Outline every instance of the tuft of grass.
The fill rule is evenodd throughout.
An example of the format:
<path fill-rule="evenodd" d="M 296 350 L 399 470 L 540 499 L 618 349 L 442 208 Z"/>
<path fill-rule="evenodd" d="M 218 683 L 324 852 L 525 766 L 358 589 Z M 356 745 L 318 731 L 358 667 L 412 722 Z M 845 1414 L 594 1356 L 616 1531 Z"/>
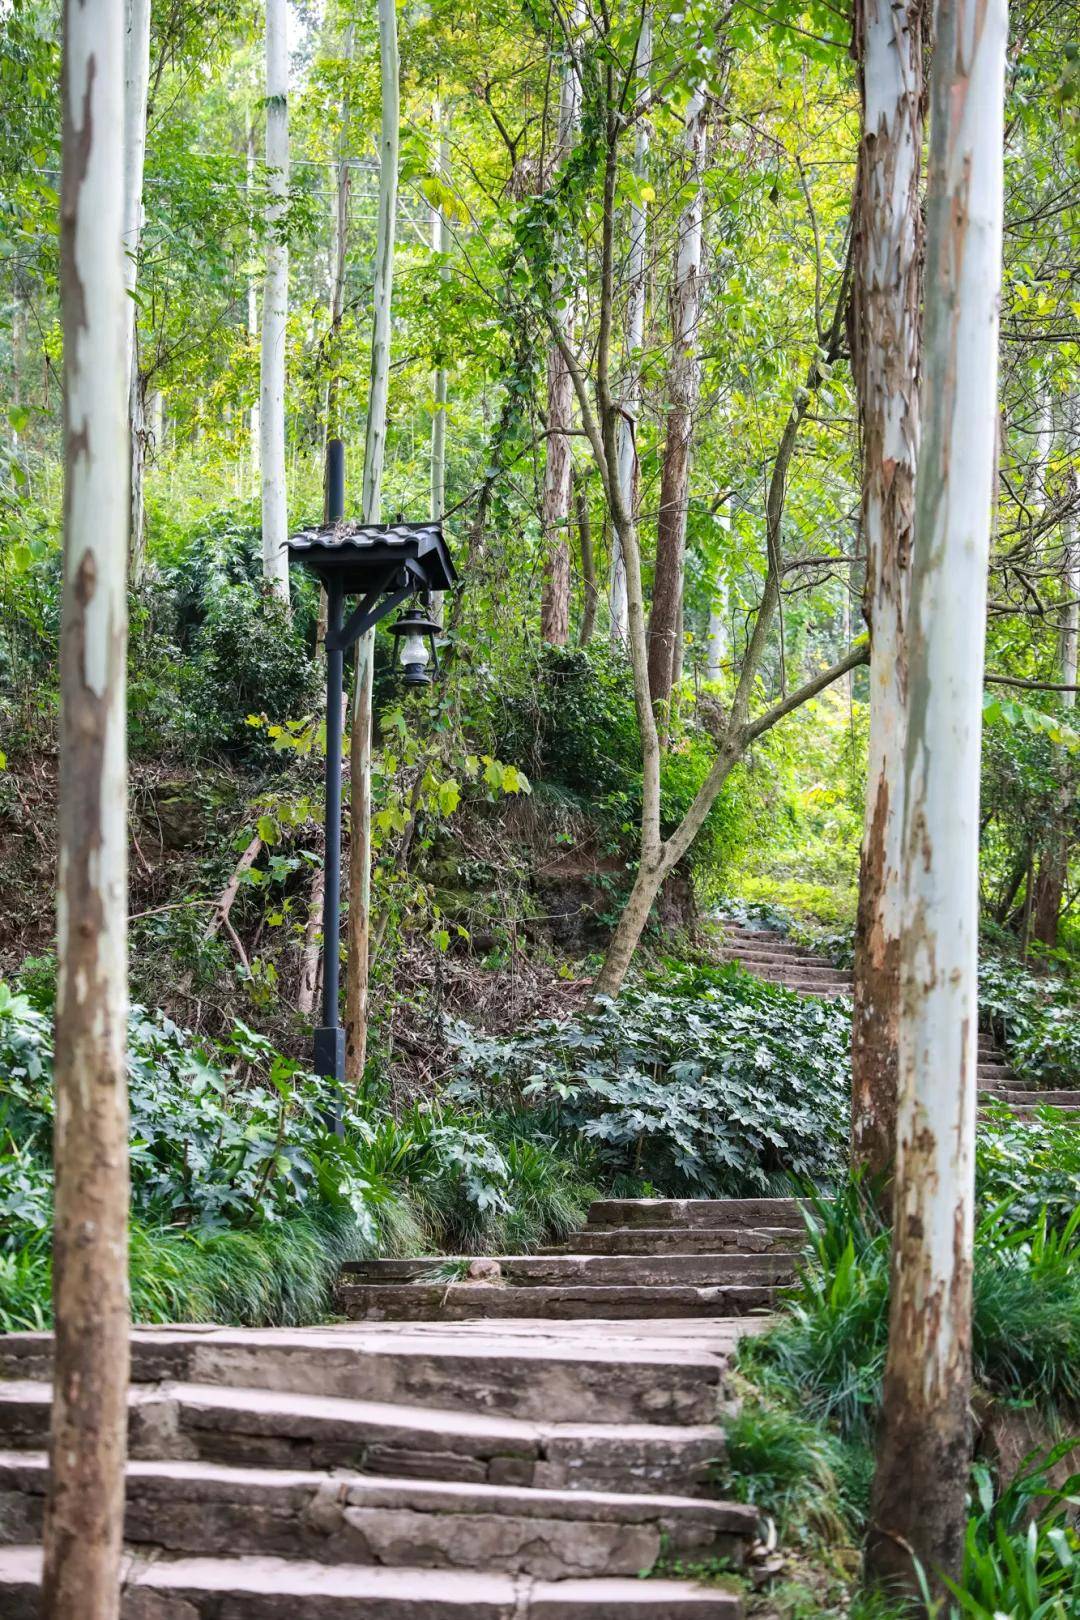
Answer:
<path fill-rule="evenodd" d="M 852 1535 L 841 1479 L 850 1475 L 842 1443 L 821 1424 L 782 1404 L 761 1398 L 747 1401 L 725 1428 L 725 1458 L 717 1479 L 725 1494 L 757 1507 L 776 1521 L 782 1534 L 805 1529 L 825 1542 L 845 1542 Z"/>

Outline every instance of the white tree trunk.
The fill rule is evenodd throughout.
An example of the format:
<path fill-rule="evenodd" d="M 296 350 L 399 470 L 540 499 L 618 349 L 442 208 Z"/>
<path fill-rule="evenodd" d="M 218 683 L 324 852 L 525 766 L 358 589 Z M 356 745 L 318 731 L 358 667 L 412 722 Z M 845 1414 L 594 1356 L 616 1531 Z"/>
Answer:
<path fill-rule="evenodd" d="M 325 439 L 341 437 L 340 405 L 341 329 L 343 317 L 349 230 L 351 184 L 350 141 L 351 106 L 348 88 L 343 87 L 336 158 L 331 170 L 333 186 L 331 218 L 331 240 L 329 270 L 330 368 L 326 386 Z M 351 61 L 354 54 L 355 26 L 349 22 L 342 38 L 341 53 L 344 60 Z"/>
<path fill-rule="evenodd" d="M 434 521 L 440 521 L 445 511 L 447 398 L 448 394 L 448 373 L 445 364 L 435 368 L 433 380 L 434 408 L 431 431 L 430 514 Z M 431 210 L 431 243 L 433 252 L 441 257 L 440 278 L 445 285 L 450 281 L 449 255 L 451 244 L 449 222 L 444 208 L 440 206 Z M 448 116 L 437 100 L 433 108 L 433 123 L 439 138 L 438 177 L 445 186 L 450 180 L 450 152 Z M 442 593 L 435 593 L 432 600 L 432 612 L 435 622 L 442 623 Z"/>
<path fill-rule="evenodd" d="M 910 618 L 908 732 L 906 744 L 899 1096 L 890 1333 L 870 1540 L 871 1569 L 914 1588 L 913 1554 L 940 1593 L 940 1573 L 958 1576 L 962 1556 L 970 1450 L 971 1314 L 976 1103 L 979 785 L 986 597 L 997 426 L 997 345 L 1003 210 L 1003 110 L 1007 17 L 1005 0 L 939 0 L 932 72 L 922 421 Z"/>
<path fill-rule="evenodd" d="M 544 576 L 541 606 L 541 636 L 551 644 L 565 645 L 569 634 L 570 578 L 569 528 L 572 493 L 572 461 L 570 433 L 573 422 L 574 387 L 561 349 L 554 342 L 549 349 L 547 363 L 546 451 L 542 497 L 542 534 Z M 571 47 L 564 60 L 561 79 L 557 156 L 564 163 L 573 147 L 580 117 L 580 66 Z M 576 298 L 567 290 L 565 270 L 557 270 L 552 278 L 552 296 L 561 333 L 571 342 L 576 324 Z M 565 266 L 567 251 L 566 237 L 560 232 L 554 246 L 554 264 Z M 571 16 L 571 31 L 574 36 L 581 27 L 584 11 L 582 0 L 575 0 Z"/>
<path fill-rule="evenodd" d="M 1067 685 L 1076 686 L 1080 633 L 1080 545 L 1078 541 L 1075 509 L 1071 507 L 1063 525 L 1063 539 L 1065 604 L 1062 635 L 1062 681 Z M 1067 491 L 1075 502 L 1077 494 L 1077 474 L 1075 468 L 1075 458 L 1080 446 L 1080 399 L 1074 396 L 1068 402 L 1065 413 L 1064 430 L 1064 449 L 1069 466 Z M 1064 693 L 1064 707 L 1071 709 L 1076 706 L 1076 691 Z"/>
<path fill-rule="evenodd" d="M 65 461 L 58 890 L 54 1161 L 56 1168 L 53 1289 L 56 1335 L 42 1614 L 49 1620 L 115 1620 L 119 1614 L 128 1365 L 126 1009 L 127 786 L 125 681 L 129 455 L 124 234 L 124 0 L 66 0 L 63 16 L 63 171 L 61 205 L 61 302 L 64 337 Z"/>
<path fill-rule="evenodd" d="M 432 390 L 436 404 L 431 420 L 431 516 L 438 523 L 447 508 L 447 367 L 438 365 L 432 381 Z M 450 222 L 444 207 L 431 207 L 431 251 L 440 255 L 439 280 L 446 286 L 450 279 Z M 443 185 L 450 185 L 450 121 L 443 107 L 437 101 L 432 108 L 432 122 L 439 133 L 439 179 Z M 442 609 L 442 594 L 434 605 L 438 620 Z"/>
<path fill-rule="evenodd" d="M 399 150 L 399 67 L 395 0 L 378 0 L 382 103 L 377 240 L 373 293 L 373 334 L 362 497 L 363 522 L 372 524 L 381 521 L 381 487 L 386 441 Z M 346 1078 L 353 1086 L 362 1080 L 367 1052 L 370 931 L 372 691 L 375 632 L 367 632 L 358 642 L 350 760 L 351 799 L 346 1032 Z"/>
<path fill-rule="evenodd" d="M 635 195 L 629 208 L 629 249 L 625 349 L 625 380 L 622 392 L 617 453 L 617 475 L 627 511 L 633 513 L 636 506 L 637 461 L 636 429 L 641 393 L 640 363 L 644 337 L 647 284 L 647 239 L 648 215 L 646 203 Z M 610 636 L 615 644 L 626 647 L 628 637 L 627 568 L 617 530 L 612 531 L 609 594 Z M 652 53 L 652 11 L 644 11 L 635 66 L 639 97 L 649 84 Z M 647 117 L 640 117 L 635 135 L 634 174 L 641 185 L 647 175 L 650 132 Z"/>
<path fill-rule="evenodd" d="M 726 559 L 716 573 L 709 616 L 705 676 L 708 681 L 717 682 L 723 680 L 725 659 L 729 651 L 728 616 L 728 587 L 724 572 Z M 726 536 L 730 533 L 731 524 L 730 499 L 726 497 L 717 512 L 717 524 Z"/>
<path fill-rule="evenodd" d="M 858 392 L 863 452 L 863 481 L 858 531 L 868 550 L 864 608 L 871 633 L 868 761 L 856 936 L 852 1050 L 853 1075 L 851 1133 L 853 1163 L 875 1178 L 887 1178 L 894 1162 L 899 1028 L 899 973 L 907 672 L 907 633 L 919 427 L 920 282 L 922 267 L 920 180 L 924 129 L 922 1 L 860 0 L 856 20 L 863 117 L 859 161 L 853 317 L 853 368 Z"/>
<path fill-rule="evenodd" d="M 287 541 L 288 537 L 285 448 L 285 384 L 289 267 L 288 247 L 284 235 L 289 176 L 287 0 L 266 0 L 266 158 L 270 199 L 267 211 L 266 267 L 262 324 L 260 432 L 261 456 L 263 574 L 275 593 L 286 606 L 289 600 Z"/>
<path fill-rule="evenodd" d="M 260 452 L 261 448 L 260 405 L 259 396 L 256 395 L 249 410 L 249 430 L 251 487 L 253 492 L 260 490 Z M 247 277 L 246 302 L 246 322 L 249 346 L 252 351 L 256 348 L 259 336 L 258 291 L 256 274 L 252 271 Z M 246 125 L 246 184 L 249 207 L 254 194 L 256 177 L 256 134 L 254 118 L 249 112 Z M 254 233 L 249 247 L 253 259 L 255 254 Z"/>
<path fill-rule="evenodd" d="M 686 113 L 685 144 L 692 193 L 679 221 L 671 304 L 672 328 L 672 357 L 667 380 L 668 409 L 658 517 L 652 603 L 649 624 L 649 675 L 653 704 L 668 704 L 676 675 L 681 671 L 680 627 L 693 425 L 700 385 L 698 330 L 702 281 L 703 222 L 703 182 L 707 125 L 707 96 L 703 85 L 695 87 Z"/>
<path fill-rule="evenodd" d="M 126 300 L 126 373 L 129 395 L 131 454 L 130 491 L 130 556 L 132 577 L 137 580 L 143 570 L 145 546 L 145 508 L 143 494 L 143 472 L 146 444 L 146 427 L 143 393 L 139 376 L 136 305 L 134 301 L 143 215 L 143 200 L 150 51 L 151 0 L 126 0 L 124 127 L 124 218 L 123 235 Z"/>

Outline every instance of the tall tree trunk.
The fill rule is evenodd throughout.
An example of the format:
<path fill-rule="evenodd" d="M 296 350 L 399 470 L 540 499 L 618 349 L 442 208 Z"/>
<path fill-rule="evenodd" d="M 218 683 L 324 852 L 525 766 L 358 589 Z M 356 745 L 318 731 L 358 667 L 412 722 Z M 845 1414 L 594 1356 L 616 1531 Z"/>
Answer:
<path fill-rule="evenodd" d="M 589 644 L 594 632 L 598 600 L 595 557 L 593 543 L 587 481 L 578 476 L 575 480 L 575 497 L 580 548 L 583 597 L 583 609 L 579 634 L 579 645 L 583 647 Z"/>
<path fill-rule="evenodd" d="M 56 1011 L 53 1290 L 56 1331 L 42 1614 L 51 1620 L 115 1620 L 119 1613 L 128 1365 L 126 1010 L 127 785 L 125 684 L 129 445 L 127 429 L 126 307 L 124 261 L 124 0 L 100 0 L 93 8 L 67 0 L 63 12 L 61 274 L 65 396 L 64 598 L 61 637 L 61 753 L 57 926 L 59 968 Z"/>
<path fill-rule="evenodd" d="M 565 646 L 569 635 L 570 581 L 570 557 L 569 536 L 572 472 L 570 431 L 573 423 L 574 387 L 565 358 L 556 342 L 549 347 L 547 362 L 546 454 L 542 498 L 543 585 L 541 603 L 541 635 L 545 642 Z M 563 162 L 573 146 L 580 113 L 579 69 L 572 49 L 567 49 L 562 69 L 557 154 Z M 552 295 L 562 335 L 571 342 L 575 324 L 574 295 L 566 295 L 565 272 L 559 269 L 552 277 Z M 566 243 L 561 235 L 555 245 L 555 264 L 565 263 Z M 580 26 L 582 6 L 575 0 L 571 22 L 573 30 Z M 564 295 L 568 298 L 564 309 L 559 307 Z"/>
<path fill-rule="evenodd" d="M 126 355 L 129 402 L 131 457 L 130 567 L 132 579 L 137 582 L 143 570 L 145 547 L 145 509 L 143 479 L 147 433 L 144 385 L 139 374 L 137 311 L 133 296 L 137 283 L 138 259 L 143 219 L 143 183 L 145 159 L 150 52 L 151 0 L 126 0 L 124 131 L 124 235 L 126 307 Z"/>
<path fill-rule="evenodd" d="M 1076 500 L 1080 491 L 1075 459 L 1080 449 L 1080 396 L 1073 395 L 1067 402 L 1064 427 L 1065 451 L 1068 464 L 1067 493 L 1070 503 L 1063 527 L 1063 555 L 1065 606 L 1062 631 L 1062 682 L 1069 688 L 1077 684 L 1078 648 L 1080 641 L 1080 543 L 1077 536 Z M 1077 695 L 1074 690 L 1064 692 L 1063 703 L 1067 709 L 1075 709 Z"/>
<path fill-rule="evenodd" d="M 276 596 L 287 605 L 289 600 L 287 542 L 288 536 L 285 457 L 285 372 L 289 269 L 288 245 L 284 234 L 289 178 L 287 0 L 266 0 L 266 159 L 270 197 L 267 213 L 266 268 L 262 325 L 260 429 L 261 455 L 263 574 Z"/>
<path fill-rule="evenodd" d="M 363 522 L 378 523 L 381 517 L 381 488 L 386 438 L 399 148 L 399 65 L 395 0 L 379 0 L 378 9 L 382 98 L 377 239 L 373 294 L 373 330 L 362 500 Z M 346 1079 L 355 1086 L 362 1080 L 367 1056 L 370 949 L 372 694 L 375 635 L 373 631 L 362 636 L 357 646 L 356 679 L 350 747 L 350 779 L 351 783 L 348 948 L 346 980 Z"/>
<path fill-rule="evenodd" d="M 340 418 L 340 350 L 349 231 L 349 210 L 351 187 L 350 144 L 351 105 L 348 90 L 343 88 L 336 158 L 333 168 L 332 238 L 330 254 L 329 299 L 330 334 L 329 341 L 330 368 L 327 384 L 325 423 L 325 440 L 341 437 L 342 425 Z M 343 59 L 351 62 L 354 48 L 355 26 L 350 22 L 345 28 L 341 48 Z M 324 521 L 330 514 L 326 508 Z"/>
<path fill-rule="evenodd" d="M 723 569 L 718 569 L 714 581 L 708 626 L 705 676 L 708 681 L 718 682 L 723 679 L 725 658 L 728 652 L 729 634 L 727 618 L 728 612 L 728 588 Z M 725 497 L 717 509 L 717 522 L 725 537 L 730 533 L 731 523 L 730 497 Z"/>
<path fill-rule="evenodd" d="M 261 415 L 259 394 L 255 395 L 249 411 L 249 430 L 251 482 L 252 492 L 260 490 Z M 252 271 L 247 277 L 246 298 L 246 322 L 249 347 L 254 352 L 259 336 L 258 295 L 256 274 Z M 257 163 L 256 152 L 256 131 L 254 118 L 249 111 L 246 122 L 246 190 L 249 209 L 254 195 Z M 254 231 L 248 246 L 253 257 L 255 253 Z"/>
<path fill-rule="evenodd" d="M 703 85 L 696 86 L 686 114 L 685 142 L 689 171 L 690 198 L 679 222 L 672 293 L 672 357 L 667 380 L 668 413 L 662 470 L 652 602 L 649 624 L 649 683 L 654 707 L 663 708 L 671 702 L 682 596 L 693 418 L 700 388 L 698 336 L 702 264 L 703 220 L 703 183 L 707 121 L 707 97 Z"/>
<path fill-rule="evenodd" d="M 629 208 L 629 252 L 625 344 L 625 369 L 618 434 L 617 474 L 627 512 L 635 513 L 637 503 L 637 471 L 636 429 L 640 406 L 641 386 L 640 369 L 646 309 L 648 216 L 646 203 L 636 191 Z M 613 525 L 609 590 L 610 635 L 615 645 L 626 646 L 628 633 L 626 564 L 618 531 Z M 651 71 L 652 47 L 652 18 L 650 9 L 643 12 L 635 64 L 636 83 L 639 95 L 648 88 Z M 640 116 L 635 135 L 634 174 L 642 186 L 647 175 L 650 129 L 646 116 Z"/>
<path fill-rule="evenodd" d="M 1056 947 L 1063 900 L 1068 877 L 1069 839 L 1067 828 L 1075 792 L 1072 762 L 1065 750 L 1054 749 L 1054 764 L 1059 783 L 1056 808 L 1040 858 L 1034 897 L 1032 932 L 1035 939 L 1051 948 Z M 1063 685 L 1062 704 L 1065 709 L 1075 708 L 1076 691 L 1067 689 L 1076 685 L 1078 629 L 1078 593 L 1080 589 L 1080 564 L 1075 541 L 1075 512 L 1070 505 L 1062 526 L 1062 592 L 1065 603 L 1060 644 L 1060 678 Z M 1063 450 L 1069 468 L 1067 495 L 1075 500 L 1075 472 L 1071 464 L 1075 449 L 1075 401 L 1067 402 L 1062 425 Z M 1046 455 L 1043 472 L 1044 506 L 1048 503 L 1047 472 L 1053 440 L 1052 427 L 1047 434 Z"/>
<path fill-rule="evenodd" d="M 916 533 L 909 628 L 909 689 L 905 784 L 899 1092 L 889 1344 L 867 1556 L 870 1575 L 916 1589 L 912 1560 L 918 1558 L 939 1596 L 942 1574 L 960 1575 L 970 1457 L 971 1314 L 976 1100 L 979 791 L 984 631 L 997 422 L 997 345 L 1003 209 L 1003 109 L 1007 16 L 1005 0 L 939 0 L 931 85 L 922 441 L 916 497 Z"/>
<path fill-rule="evenodd" d="M 434 407 L 431 430 L 430 515 L 433 521 L 441 521 L 445 510 L 446 470 L 446 437 L 448 382 L 448 371 L 444 362 L 435 367 L 433 379 Z M 449 253 L 451 245 L 449 223 L 445 208 L 441 204 L 431 210 L 431 243 L 433 252 L 440 257 L 439 277 L 444 286 L 450 281 Z M 444 186 L 450 179 L 450 151 L 448 115 L 437 99 L 433 108 L 433 124 L 438 133 L 438 178 Z M 442 623 L 442 592 L 433 594 L 431 609 L 435 622 Z"/>
<path fill-rule="evenodd" d="M 867 547 L 864 611 L 871 632 L 868 767 L 855 946 L 851 1135 L 852 1163 L 879 1179 L 888 1175 L 894 1159 L 898 1062 L 904 752 L 906 731 L 907 631 L 919 430 L 918 388 L 923 237 L 919 191 L 925 112 L 922 33 L 924 0 L 893 6 L 885 0 L 858 0 L 854 23 L 862 107 L 862 128 L 857 181 L 855 264 L 851 318 L 852 363 L 858 393 L 863 459 L 860 529 Z"/>

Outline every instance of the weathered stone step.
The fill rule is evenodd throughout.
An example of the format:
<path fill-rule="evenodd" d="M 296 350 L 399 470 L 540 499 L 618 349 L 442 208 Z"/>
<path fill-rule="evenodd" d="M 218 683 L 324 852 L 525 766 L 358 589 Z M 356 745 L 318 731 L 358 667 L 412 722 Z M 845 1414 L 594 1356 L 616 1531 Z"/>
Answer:
<path fill-rule="evenodd" d="M 851 975 L 814 964 L 801 965 L 785 964 L 744 963 L 743 965 L 753 969 L 755 976 L 793 988 L 811 985 L 851 990 L 854 981 Z"/>
<path fill-rule="evenodd" d="M 417 1329 L 354 1325 L 313 1329 L 139 1328 L 132 1333 L 132 1380 L 137 1384 L 171 1382 L 287 1392 L 460 1411 L 509 1414 L 525 1419 L 599 1422 L 702 1422 L 713 1417 L 723 1360 L 707 1351 L 642 1344 L 626 1338 L 580 1342 L 533 1333 L 510 1345 L 501 1337 Z M 48 1379 L 51 1375 L 51 1334 L 13 1334 L 0 1337 L 0 1379 Z"/>
<path fill-rule="evenodd" d="M 1008 1104 L 1012 1112 L 1019 1121 L 1037 1122 L 1042 1118 L 1041 1107 L 1052 1106 L 1047 1104 L 1037 1105 L 1022 1105 Z M 1080 1115 L 1080 1106 L 1074 1105 L 1058 1108 L 1056 1111 L 1070 1119 Z"/>
<path fill-rule="evenodd" d="M 991 1097 L 1015 1107 L 1026 1107 L 1051 1106 L 1068 1110 L 1080 1108 L 1080 1090 L 1038 1091 L 1026 1088 L 989 1086 L 980 1086 L 980 1093 L 986 1097 Z"/>
<path fill-rule="evenodd" d="M 770 1255 L 739 1252 L 713 1255 L 667 1254 L 661 1257 L 620 1254 L 574 1254 L 485 1257 L 484 1267 L 499 1266 L 499 1277 L 484 1276 L 481 1280 L 490 1286 L 499 1286 L 499 1281 L 517 1290 L 566 1286 L 662 1286 L 680 1284 L 715 1286 L 727 1283 L 770 1283 L 787 1281 L 795 1263 L 791 1254 Z M 444 1288 L 474 1281 L 466 1275 L 434 1275 L 446 1262 L 437 1256 L 423 1259 L 350 1261 L 341 1268 L 342 1285 L 428 1283 Z"/>
<path fill-rule="evenodd" d="M 738 961 L 749 967 L 759 964 L 773 966 L 812 967 L 826 972 L 837 971 L 850 972 L 846 969 L 837 969 L 833 963 L 809 951 L 794 947 L 768 947 L 732 941 L 721 946 L 717 953 L 720 961 Z"/>
<path fill-rule="evenodd" d="M 662 1551 L 740 1562 L 759 1525 L 756 1511 L 741 1504 L 675 1496 L 539 1489 L 226 1466 L 186 1461 L 132 1461 L 127 1467 L 125 1541 L 178 1553 L 218 1556 L 259 1555 L 316 1560 L 320 1563 L 501 1571 L 549 1579 L 604 1575 L 638 1575 L 655 1567 Z M 0 1542 L 40 1540 L 48 1472 L 47 1454 L 0 1453 Z"/>
<path fill-rule="evenodd" d="M 318 1396 L 283 1395 L 266 1390 L 166 1384 L 153 1388 L 132 1388 L 129 1403 L 129 1446 L 131 1458 L 148 1461 L 186 1461 L 313 1472 L 341 1469 L 371 1475 L 560 1490 L 586 1489 L 632 1493 L 700 1494 L 723 1447 L 722 1432 L 708 1424 L 546 1422 Z M 42 1450 L 48 1441 L 51 1386 L 44 1382 L 0 1384 L 0 1446 L 13 1449 Z M 714 1390 L 712 1420 L 719 1399 Z"/>
<path fill-rule="evenodd" d="M 768 1227 L 589 1227 L 574 1233 L 561 1245 L 548 1252 L 617 1255 L 645 1255 L 666 1256 L 738 1254 L 753 1255 L 780 1253 L 796 1255 L 803 1242 L 806 1230 L 801 1226 L 797 1229 L 788 1226 Z"/>
<path fill-rule="evenodd" d="M 131 1559 L 126 1568 L 123 1620 L 657 1620 L 741 1620 L 742 1606 L 737 1594 L 677 1581 L 644 1581 L 624 1578 L 542 1581 L 505 1574 L 321 1565 L 307 1561 L 238 1557 L 226 1558 Z M 40 1620 L 39 1599 L 41 1555 L 34 1546 L 0 1549 L 0 1611 L 6 1620 Z"/>
<path fill-rule="evenodd" d="M 442 1321 L 493 1320 L 510 1318 L 628 1320 L 729 1316 L 766 1311 L 773 1307 L 775 1290 L 771 1284 L 738 1282 L 716 1286 L 668 1285 L 567 1285 L 504 1288 L 481 1283 L 414 1283 L 388 1284 L 340 1284 L 335 1294 L 340 1311 L 349 1319 L 359 1321 Z"/>
<path fill-rule="evenodd" d="M 792 1198 L 751 1198 L 747 1199 L 606 1199 L 593 1201 L 588 1214 L 589 1227 L 661 1228 L 782 1227 L 804 1232 L 805 1226 L 799 1202 Z"/>

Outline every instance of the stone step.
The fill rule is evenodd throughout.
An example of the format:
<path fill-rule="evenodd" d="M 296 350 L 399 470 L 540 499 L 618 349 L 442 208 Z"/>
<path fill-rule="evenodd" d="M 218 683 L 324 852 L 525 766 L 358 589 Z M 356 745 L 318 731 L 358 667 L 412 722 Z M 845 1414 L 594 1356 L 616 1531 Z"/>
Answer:
<path fill-rule="evenodd" d="M 1080 1109 L 1080 1091 L 1074 1090 L 1048 1091 L 1036 1091 L 1024 1088 L 989 1086 L 980 1086 L 980 1093 L 985 1097 L 991 1097 L 1015 1107 L 1029 1107 L 1050 1106 L 1070 1110 Z"/>
<path fill-rule="evenodd" d="M 1019 1121 L 1037 1122 L 1044 1117 L 1041 1111 L 1041 1107 L 1052 1106 L 1044 1104 L 1040 1106 L 1032 1105 L 1022 1105 L 1008 1104 L 1012 1112 Z M 1074 1104 L 1068 1107 L 1056 1108 L 1057 1112 L 1070 1119 L 1080 1115 L 1080 1106 Z"/>
<path fill-rule="evenodd" d="M 639 1575 L 654 1568 L 662 1552 L 741 1563 L 760 1521 L 755 1510 L 741 1504 L 673 1496 L 541 1489 L 227 1466 L 187 1461 L 133 1461 L 127 1466 L 125 1542 L 178 1554 L 315 1559 L 318 1563 L 499 1571 L 553 1580 L 596 1575 Z M 40 1540 L 49 1467 L 46 1453 L 0 1452 L 0 1542 Z"/>
<path fill-rule="evenodd" d="M 344 1283 L 336 1289 L 336 1301 L 341 1314 L 353 1321 L 458 1321 L 524 1318 L 551 1320 L 641 1320 L 742 1315 L 768 1311 L 774 1305 L 775 1287 L 767 1283 L 734 1283 L 714 1286 L 670 1285 L 564 1285 L 507 1288 L 471 1282 L 428 1283 L 417 1282 L 396 1284 Z"/>
<path fill-rule="evenodd" d="M 805 1226 L 799 1202 L 792 1198 L 751 1198 L 747 1199 L 606 1199 L 593 1201 L 588 1214 L 588 1227 L 657 1228 L 782 1227 L 804 1233 Z"/>
<path fill-rule="evenodd" d="M 805 986 L 817 986 L 851 991 L 854 982 L 851 975 L 819 965 L 759 964 L 742 963 L 757 977 L 792 988 L 801 988 Z"/>
<path fill-rule="evenodd" d="M 709 1351 L 623 1339 L 576 1340 L 535 1331 L 511 1343 L 497 1335 L 390 1327 L 349 1325 L 307 1329 L 243 1329 L 200 1327 L 139 1328 L 132 1332 L 132 1380 L 137 1384 L 171 1382 L 264 1390 L 471 1412 L 498 1413 L 546 1421 L 698 1423 L 712 1419 L 725 1359 Z M 0 1379 L 48 1379 L 51 1375 L 51 1334 L 18 1333 L 0 1337 Z"/>
<path fill-rule="evenodd" d="M 766 947 L 732 941 L 719 947 L 717 954 L 720 961 L 738 961 L 749 967 L 758 965 L 777 966 L 809 967 L 825 971 L 851 971 L 836 968 L 835 964 L 811 952 L 793 947 Z"/>
<path fill-rule="evenodd" d="M 132 1388 L 129 1399 L 129 1454 L 141 1461 L 183 1461 L 309 1472 L 343 1469 L 366 1475 L 559 1490 L 590 1490 L 692 1496 L 704 1493 L 711 1469 L 723 1452 L 723 1433 L 708 1422 L 698 1424 L 551 1422 L 307 1395 L 286 1395 L 265 1390 L 165 1383 L 154 1388 Z M 51 1384 L 14 1381 L 0 1385 L 0 1447 L 41 1451 L 48 1443 Z M 714 1389 L 712 1419 L 719 1399 Z"/>
<path fill-rule="evenodd" d="M 770 1283 L 787 1281 L 795 1265 L 791 1254 L 768 1255 L 739 1252 L 713 1255 L 669 1254 L 662 1256 L 614 1254 L 575 1254 L 486 1257 L 482 1263 L 487 1272 L 480 1280 L 489 1286 L 503 1284 L 518 1291 L 566 1286 L 664 1286 L 678 1284 L 711 1287 L 728 1283 Z M 469 1276 L 434 1275 L 447 1261 L 437 1256 L 403 1260 L 375 1260 L 348 1262 L 340 1270 L 343 1285 L 428 1283 L 444 1288 L 477 1281 Z M 490 1267 L 498 1265 L 499 1275 L 490 1274 Z M 466 1261 L 450 1261 L 450 1265 L 470 1264 Z"/>
<path fill-rule="evenodd" d="M 743 1255 L 764 1255 L 772 1253 L 797 1254 L 804 1241 L 805 1229 L 785 1227 L 730 1227 L 711 1228 L 671 1227 L 642 1228 L 624 1227 L 596 1228 L 588 1227 L 571 1235 L 564 1244 L 547 1252 L 572 1254 L 639 1255 L 670 1256 L 738 1254 Z"/>
<path fill-rule="evenodd" d="M 680 1581 L 644 1581 L 619 1577 L 551 1582 L 496 1573 L 322 1565 L 300 1560 L 236 1557 L 224 1558 L 130 1559 L 126 1565 L 122 1620 L 657 1620 L 742 1620 L 742 1602 L 735 1593 Z M 5 1620 L 40 1620 L 41 1554 L 37 1547 L 0 1548 L 0 1610 Z"/>

